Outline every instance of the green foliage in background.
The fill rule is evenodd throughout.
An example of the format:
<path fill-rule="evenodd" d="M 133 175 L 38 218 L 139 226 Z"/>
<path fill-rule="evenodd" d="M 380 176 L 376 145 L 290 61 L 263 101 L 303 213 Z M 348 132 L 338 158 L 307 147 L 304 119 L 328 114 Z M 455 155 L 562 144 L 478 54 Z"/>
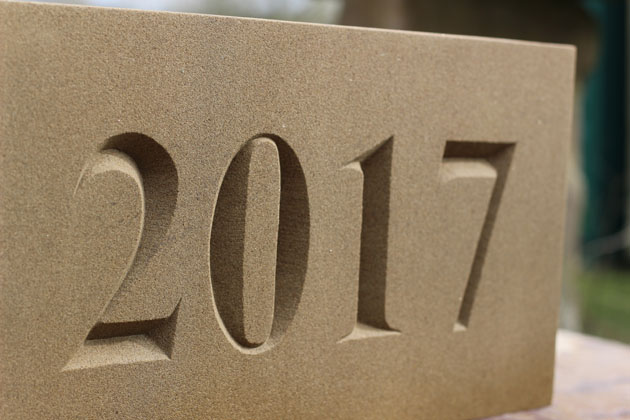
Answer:
<path fill-rule="evenodd" d="M 582 302 L 582 314 L 583 332 L 630 343 L 630 272 L 625 272 L 597 270 L 584 272 L 578 278 L 578 284 Z"/>

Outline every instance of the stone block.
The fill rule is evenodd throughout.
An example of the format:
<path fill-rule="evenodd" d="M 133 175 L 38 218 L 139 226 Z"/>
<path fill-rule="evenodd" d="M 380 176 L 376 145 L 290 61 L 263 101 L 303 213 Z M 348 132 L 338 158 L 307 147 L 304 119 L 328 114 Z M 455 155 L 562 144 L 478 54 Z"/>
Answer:
<path fill-rule="evenodd" d="M 53 5 L 0 2 L 0 417 L 8 419 L 300 419 L 469 418 L 541 406 L 550 402 L 561 267 L 566 164 L 571 129 L 575 52 L 573 47 L 470 37 L 377 30 L 211 16 Z"/>

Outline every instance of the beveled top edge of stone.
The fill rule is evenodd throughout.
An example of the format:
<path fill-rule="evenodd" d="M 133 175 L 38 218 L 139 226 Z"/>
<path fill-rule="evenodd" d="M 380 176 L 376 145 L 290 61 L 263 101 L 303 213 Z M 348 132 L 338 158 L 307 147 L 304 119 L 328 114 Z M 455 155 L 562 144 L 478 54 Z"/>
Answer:
<path fill-rule="evenodd" d="M 39 7 L 89 9 L 100 12 L 113 13 L 134 13 L 159 16 L 164 15 L 184 15 L 201 19 L 222 20 L 256 21 L 276 25 L 315 26 L 319 26 L 330 30 L 376 32 L 404 34 L 415 36 L 419 35 L 440 38 L 446 38 L 497 43 L 504 43 L 541 48 L 546 48 L 567 50 L 576 55 L 577 47 L 571 44 L 553 43 L 503 38 L 488 37 L 472 35 L 463 35 L 405 30 L 352 26 L 318 23 L 259 18 L 184 12 L 164 11 L 87 5 L 56 3 L 48 3 L 36 1 L 0 0 L 0 8 L 9 5 L 18 5 L 18 7 Z"/>

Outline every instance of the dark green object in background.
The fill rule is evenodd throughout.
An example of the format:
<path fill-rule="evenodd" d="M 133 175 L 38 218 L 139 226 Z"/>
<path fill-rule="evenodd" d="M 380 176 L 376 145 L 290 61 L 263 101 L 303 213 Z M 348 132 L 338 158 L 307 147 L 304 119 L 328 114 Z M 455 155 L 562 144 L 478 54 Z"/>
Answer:
<path fill-rule="evenodd" d="M 626 0 L 584 0 L 584 6 L 598 23 L 600 40 L 597 64 L 587 79 L 583 113 L 583 127 L 582 152 L 587 194 L 583 234 L 582 240 L 585 245 L 596 239 L 614 234 L 622 230 L 626 223 L 627 158 L 626 119 L 627 112 L 626 93 L 627 63 L 626 10 Z M 620 264 L 625 257 L 621 249 L 607 259 L 611 262 Z M 596 249 L 586 246 L 585 251 L 587 261 L 591 261 L 599 256 Z"/>

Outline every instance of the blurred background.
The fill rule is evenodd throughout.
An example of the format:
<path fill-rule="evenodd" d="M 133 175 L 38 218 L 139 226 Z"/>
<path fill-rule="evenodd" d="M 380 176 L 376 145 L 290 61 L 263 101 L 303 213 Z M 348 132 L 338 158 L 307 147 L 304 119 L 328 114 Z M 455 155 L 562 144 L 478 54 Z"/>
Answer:
<path fill-rule="evenodd" d="M 573 44 L 578 50 L 573 148 L 567 175 L 569 179 L 563 295 L 560 325 L 567 328 L 630 343 L 630 201 L 628 193 L 630 170 L 628 163 L 630 132 L 628 103 L 630 98 L 627 82 L 630 73 L 628 49 L 629 42 L 630 0 L 310 0 L 76 0 L 56 2 L 157 10 L 205 13 L 362 26 L 484 36 Z"/>

